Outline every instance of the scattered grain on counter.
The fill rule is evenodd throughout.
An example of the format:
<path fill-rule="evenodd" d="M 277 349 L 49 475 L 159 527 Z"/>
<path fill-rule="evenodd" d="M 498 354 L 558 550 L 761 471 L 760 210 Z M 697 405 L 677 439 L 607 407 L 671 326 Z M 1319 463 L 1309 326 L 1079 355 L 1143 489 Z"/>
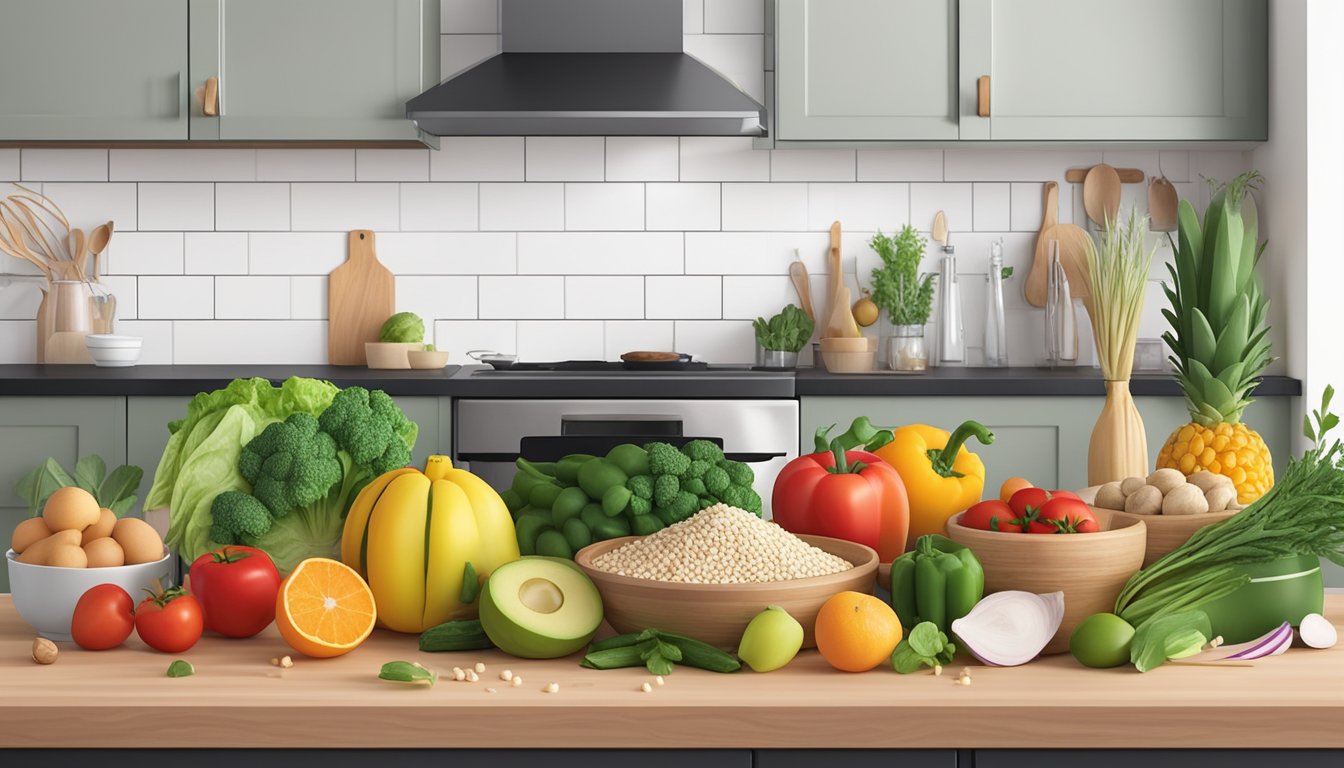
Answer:
<path fill-rule="evenodd" d="M 523 683 L 523 678 L 520 676 L 514 676 L 510 683 L 512 687 L 520 687 Z"/>
<path fill-rule="evenodd" d="M 592 566 L 599 570 L 629 577 L 677 583 L 724 584 L 777 582 L 832 574 L 850 570 L 854 566 L 843 559 L 808 544 L 777 525 L 766 521 L 749 512 L 722 504 L 717 504 L 642 539 L 631 542 L 594 559 Z"/>
<path fill-rule="evenodd" d="M 499 679 L 503 681 L 508 682 L 512 680 L 513 676 L 513 671 L 506 669 L 501 671 L 499 675 Z"/>
<path fill-rule="evenodd" d="M 477 662 L 474 666 L 474 671 L 478 674 L 484 674 L 486 670 L 486 665 L 481 662 Z"/>
<path fill-rule="evenodd" d="M 659 675 L 655 677 L 655 682 L 657 686 L 661 686 L 665 685 L 665 681 L 663 675 Z"/>
<path fill-rule="evenodd" d="M 559 684 L 555 682 L 551 682 L 543 689 L 545 693 L 553 694 L 559 692 Z"/>
<path fill-rule="evenodd" d="M 290 656 L 284 656 L 279 659 L 278 666 L 286 669 L 294 667 L 294 662 Z"/>
<path fill-rule="evenodd" d="M 645 693 L 649 693 L 652 692 L 653 688 L 647 681 L 641 685 L 640 690 Z"/>

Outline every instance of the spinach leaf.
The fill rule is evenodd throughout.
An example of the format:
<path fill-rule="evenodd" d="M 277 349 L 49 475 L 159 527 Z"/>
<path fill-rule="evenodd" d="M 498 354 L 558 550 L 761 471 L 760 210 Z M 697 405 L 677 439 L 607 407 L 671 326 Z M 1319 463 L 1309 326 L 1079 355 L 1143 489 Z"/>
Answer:
<path fill-rule="evenodd" d="M 1131 648 L 1131 661 L 1141 673 L 1158 667 L 1170 659 L 1184 657 L 1198 651 L 1212 635 L 1210 620 L 1205 611 L 1193 610 L 1161 616 L 1142 623 L 1136 629 Z"/>

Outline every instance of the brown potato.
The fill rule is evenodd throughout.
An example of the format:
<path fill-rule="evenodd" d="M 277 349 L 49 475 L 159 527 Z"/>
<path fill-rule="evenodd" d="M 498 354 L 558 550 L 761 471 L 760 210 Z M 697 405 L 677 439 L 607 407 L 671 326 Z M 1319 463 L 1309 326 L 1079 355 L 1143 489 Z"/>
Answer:
<path fill-rule="evenodd" d="M 1230 504 L 1236 501 L 1237 495 L 1234 486 L 1228 485 L 1216 484 L 1204 493 L 1210 512 L 1219 512 L 1228 509 Z"/>
<path fill-rule="evenodd" d="M 1127 497 L 1146 485 L 1145 479 L 1138 477 L 1129 477 L 1120 482 L 1120 491 Z"/>
<path fill-rule="evenodd" d="M 101 538 L 110 537 L 117 520 L 116 515 L 109 508 L 100 508 L 100 516 L 97 522 L 83 530 L 82 545 L 86 545 L 91 541 Z"/>
<path fill-rule="evenodd" d="M 113 567 L 125 565 L 125 555 L 120 545 L 113 539 L 109 537 L 103 537 L 91 541 L 85 544 L 83 548 L 87 557 L 87 567 L 93 568 L 100 567 Z"/>
<path fill-rule="evenodd" d="M 80 532 L 73 530 L 64 530 L 52 534 L 34 543 L 16 558 L 19 562 L 35 565 L 46 565 L 53 549 L 60 546 L 68 544 L 78 547 L 80 540 Z"/>
<path fill-rule="evenodd" d="M 83 549 L 76 544 L 62 544 L 53 548 L 49 555 L 47 565 L 54 567 L 77 568 L 86 568 L 88 564 L 86 555 Z"/>
<path fill-rule="evenodd" d="M 1110 482 L 1099 487 L 1095 498 L 1095 506 L 1108 509 L 1123 510 L 1125 506 L 1126 495 L 1121 491 L 1121 483 L 1117 482 Z"/>
<path fill-rule="evenodd" d="M 1126 497 L 1125 506 L 1125 511 L 1132 514 L 1149 515 L 1159 514 L 1162 510 L 1163 497 L 1161 491 L 1154 486 L 1144 485 Z"/>
<path fill-rule="evenodd" d="M 1162 501 L 1162 514 L 1167 515 L 1182 515 L 1203 514 L 1209 512 L 1209 505 L 1204 495 L 1196 485 L 1185 483 L 1168 493 Z"/>
<path fill-rule="evenodd" d="M 129 517 L 117 520 L 111 536 L 121 547 L 124 552 L 126 565 L 158 561 L 164 556 L 163 542 L 157 531 L 142 519 Z"/>
<path fill-rule="evenodd" d="M 1147 477 L 1146 485 L 1157 487 L 1164 496 L 1171 492 L 1175 489 L 1187 484 L 1186 477 L 1180 470 L 1169 468 L 1157 469 Z"/>
<path fill-rule="evenodd" d="M 48 497 L 43 510 L 43 516 L 49 528 L 53 531 L 73 530 L 82 531 L 100 520 L 100 506 L 92 494 L 76 486 L 67 486 L 59 489 Z"/>
<path fill-rule="evenodd" d="M 52 534 L 41 516 L 24 520 L 17 525 L 13 533 L 11 541 L 11 547 L 17 554 L 21 554 L 29 547 Z"/>
<path fill-rule="evenodd" d="M 1222 486 L 1235 490 L 1235 486 L 1232 482 L 1231 478 L 1220 474 L 1215 474 L 1206 470 L 1202 470 L 1191 475 L 1187 479 L 1188 482 L 1200 488 L 1200 490 L 1206 494 L 1214 488 Z"/>

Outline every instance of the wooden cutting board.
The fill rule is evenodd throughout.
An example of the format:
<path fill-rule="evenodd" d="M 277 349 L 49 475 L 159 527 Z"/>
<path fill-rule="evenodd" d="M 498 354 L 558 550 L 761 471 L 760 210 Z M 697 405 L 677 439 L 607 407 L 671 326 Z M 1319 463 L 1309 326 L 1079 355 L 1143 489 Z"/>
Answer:
<path fill-rule="evenodd" d="M 349 233 L 349 259 L 329 274 L 329 288 L 328 363 L 334 365 L 366 365 L 365 342 L 377 342 L 381 326 L 395 311 L 395 282 L 393 273 L 380 264 L 376 257 L 374 232 L 367 230 L 354 230 Z"/>
<path fill-rule="evenodd" d="M 1086 231 L 1075 225 L 1058 223 L 1058 184 L 1052 181 L 1044 185 L 1044 208 L 1042 225 L 1037 238 L 1031 269 L 1024 284 L 1024 293 L 1029 304 L 1036 307 L 1044 307 L 1046 303 L 1049 262 L 1049 244 L 1051 240 L 1059 240 L 1061 263 L 1069 280 L 1071 296 L 1087 300 L 1090 294 L 1086 256 L 1087 241 L 1091 239 Z"/>

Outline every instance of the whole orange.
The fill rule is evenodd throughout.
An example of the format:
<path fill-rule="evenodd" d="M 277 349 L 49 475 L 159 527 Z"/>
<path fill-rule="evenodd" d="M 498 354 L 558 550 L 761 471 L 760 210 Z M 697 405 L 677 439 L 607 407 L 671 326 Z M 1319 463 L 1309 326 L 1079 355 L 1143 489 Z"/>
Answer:
<path fill-rule="evenodd" d="M 825 602 L 818 613 L 814 629 L 817 648 L 827 662 L 837 669 L 850 672 L 861 672 L 869 670 L 888 660 L 903 636 L 898 616 L 888 604 L 873 596 L 852 591 L 846 591 L 835 595 Z"/>
<path fill-rule="evenodd" d="M 1033 483 L 1021 477 L 1010 477 L 1002 484 L 999 497 L 1001 501 L 1007 503 L 1013 494 L 1022 489 L 1027 488 L 1034 487 Z"/>

